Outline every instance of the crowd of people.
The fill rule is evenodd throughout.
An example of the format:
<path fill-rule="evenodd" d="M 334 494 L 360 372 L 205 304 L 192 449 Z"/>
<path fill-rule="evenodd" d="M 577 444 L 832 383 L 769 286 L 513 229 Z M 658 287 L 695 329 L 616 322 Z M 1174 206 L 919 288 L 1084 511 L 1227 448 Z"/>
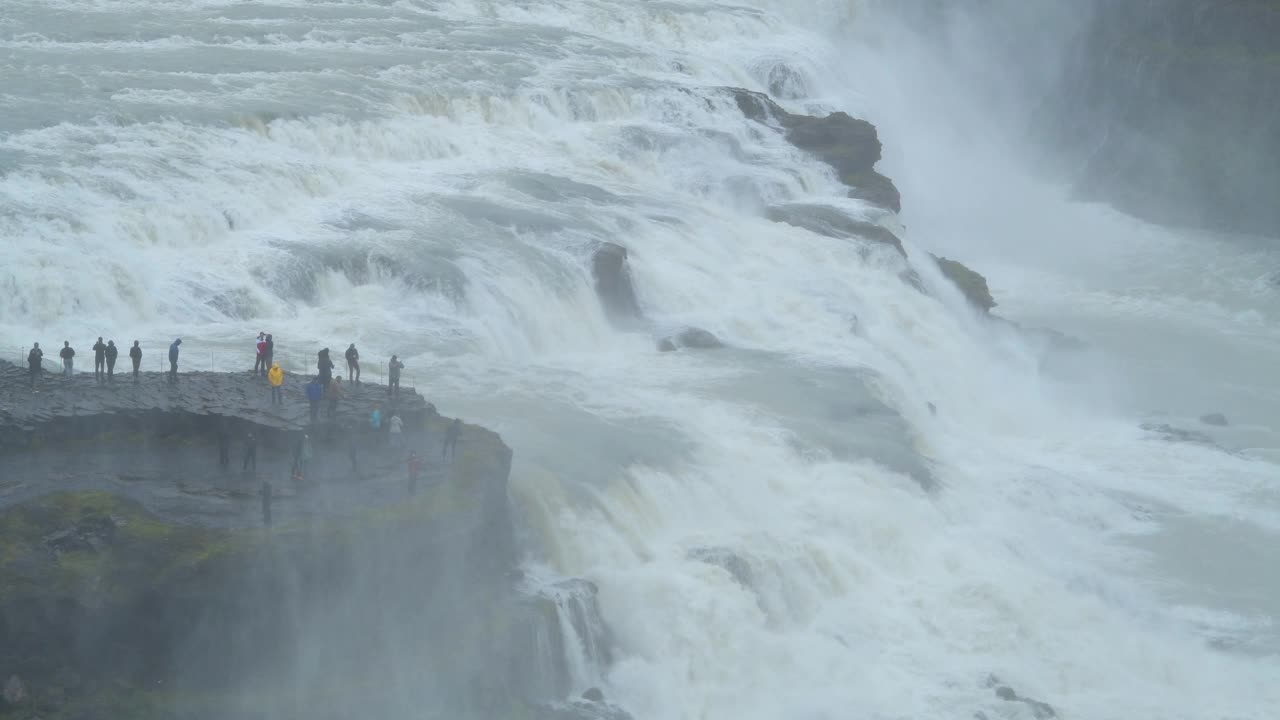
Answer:
<path fill-rule="evenodd" d="M 325 416 L 330 420 L 336 419 L 339 403 L 345 395 L 341 375 L 334 376 L 335 365 L 327 347 L 317 353 L 316 373 L 305 385 L 304 392 L 309 404 L 311 423 L 319 423 L 322 404 L 326 404 Z M 395 354 L 388 363 L 387 390 L 391 405 L 390 416 L 384 423 L 381 403 L 376 403 L 368 418 L 368 427 L 377 443 L 387 442 L 394 450 L 404 448 L 404 422 L 394 408 L 399 398 L 401 375 L 405 365 Z M 275 358 L 274 338 L 270 333 L 258 332 L 254 346 L 255 358 L 252 375 L 266 378 L 272 405 L 284 405 L 283 391 L 285 372 Z M 120 352 L 113 339 L 98 337 L 93 346 L 95 382 L 110 384 L 115 383 L 115 366 Z M 294 482 L 305 479 L 313 453 L 309 434 L 304 433 L 293 450 L 290 474 Z M 245 436 L 241 471 L 246 474 L 257 470 L 258 437 L 251 431 Z M 344 353 L 348 383 L 355 385 L 361 382 L 360 352 L 352 342 Z M 449 459 L 455 452 L 462 427 L 461 420 L 455 420 L 446 430 L 441 448 L 441 460 Z M 32 388 L 36 389 L 43 369 L 44 350 L 35 342 L 27 357 Z M 409 495 L 416 494 L 424 460 L 416 451 L 410 451 L 407 458 Z M 57 353 L 62 362 L 62 376 L 74 376 L 76 351 L 68 340 Z M 178 337 L 168 347 L 169 370 L 167 376 L 170 381 L 177 381 L 182 340 Z M 225 470 L 230 466 L 230 436 L 223 427 L 218 432 L 219 465 Z M 140 341 L 134 340 L 128 352 L 134 382 L 139 381 L 143 352 Z M 271 525 L 271 500 L 274 493 L 269 482 L 263 481 L 261 490 L 264 524 Z M 348 451 L 353 473 L 359 474 L 356 433 L 352 433 Z"/>

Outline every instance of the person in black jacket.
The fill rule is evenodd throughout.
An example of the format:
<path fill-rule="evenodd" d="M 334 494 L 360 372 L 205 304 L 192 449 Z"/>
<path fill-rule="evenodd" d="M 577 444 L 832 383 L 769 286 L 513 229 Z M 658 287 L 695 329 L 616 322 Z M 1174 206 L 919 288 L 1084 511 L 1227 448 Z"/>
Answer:
<path fill-rule="evenodd" d="M 142 352 L 139 343 L 136 339 L 129 351 L 129 356 L 131 360 L 133 369 L 133 377 L 136 383 L 139 377 L 139 373 L 142 356 Z"/>
<path fill-rule="evenodd" d="M 182 342 L 179 337 L 169 347 L 169 356 L 170 368 L 169 379 L 176 382 L 179 356 L 180 352 L 180 346 Z"/>
<path fill-rule="evenodd" d="M 95 366 L 94 365 L 95 381 L 102 382 L 105 376 L 105 359 L 107 346 L 103 341 L 101 335 L 93 346 Z"/>
<path fill-rule="evenodd" d="M 38 378 L 42 368 L 42 364 L 43 352 L 40 348 L 39 343 L 34 343 L 33 347 L 28 354 L 28 361 L 31 386 L 33 389 L 37 386 Z"/>
<path fill-rule="evenodd" d="M 332 371 L 336 365 L 331 361 L 329 348 L 325 348 L 318 352 L 318 360 L 317 365 L 319 372 L 319 381 L 322 388 L 327 387 L 332 377 Z"/>
<path fill-rule="evenodd" d="M 245 442 L 245 450 L 242 463 L 242 473 L 248 473 L 251 467 L 256 474 L 257 437 L 251 432 L 247 434 Z"/>
<path fill-rule="evenodd" d="M 400 383 L 401 372 L 405 365 L 399 360 L 397 355 L 393 355 L 390 360 L 388 366 L 388 393 L 394 398 L 398 398 Z"/>
<path fill-rule="evenodd" d="M 63 362 L 63 372 L 64 376 L 71 377 L 73 374 L 73 370 L 75 351 L 69 344 L 69 341 L 64 341 L 64 347 L 60 350 L 59 355 Z"/>
<path fill-rule="evenodd" d="M 353 342 L 345 352 L 346 363 L 348 368 L 349 382 L 359 383 L 360 379 L 360 375 L 359 354 Z"/>
<path fill-rule="evenodd" d="M 113 382 L 113 374 L 114 368 L 118 355 L 118 349 L 114 344 L 114 340 L 108 340 L 105 352 L 106 368 L 106 378 L 109 383 Z"/>
<path fill-rule="evenodd" d="M 262 375 L 265 377 L 268 373 L 270 368 L 274 362 L 273 358 L 274 354 L 274 343 L 272 334 L 267 334 L 264 341 L 265 347 L 263 355 L 264 359 L 262 370 Z"/>

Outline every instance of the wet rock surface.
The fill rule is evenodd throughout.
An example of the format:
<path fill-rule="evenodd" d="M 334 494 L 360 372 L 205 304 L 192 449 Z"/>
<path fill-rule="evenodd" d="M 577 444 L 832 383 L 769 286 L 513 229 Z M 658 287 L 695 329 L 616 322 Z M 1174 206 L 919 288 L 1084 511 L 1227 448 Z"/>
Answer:
<path fill-rule="evenodd" d="M 753 572 L 749 562 L 733 551 L 727 548 L 714 547 L 692 549 L 686 554 L 689 559 L 717 566 L 724 570 L 745 588 L 753 588 L 754 578 Z"/>
<path fill-rule="evenodd" d="M 284 406 L 272 406 L 266 382 L 249 374 L 190 373 L 171 383 L 159 372 L 100 386 L 90 376 L 42 376 L 33 392 L 25 369 L 0 365 L 0 676 L 20 678 L 24 707 L 47 720 L 84 717 L 193 718 L 398 715 L 391 669 L 409 663 L 446 689 L 491 673 L 503 639 L 491 635 L 492 618 L 511 614 L 516 590 L 511 571 L 518 559 L 506 490 L 512 453 L 493 432 L 466 424 L 453 454 L 442 458 L 441 443 L 450 421 L 407 387 L 392 406 L 382 385 L 352 387 L 332 418 L 311 422 L 300 379 L 289 378 Z M 368 414 L 376 402 L 404 419 L 404 437 L 398 442 L 369 428 Z M 294 454 L 305 432 L 313 447 L 299 481 L 294 481 Z M 424 458 L 422 474 L 411 492 L 406 461 L 409 451 Z M 257 436 L 257 466 L 244 467 L 245 437 Z M 273 499 L 272 525 L 263 526 L 262 491 Z M 219 464 L 219 437 L 228 438 L 228 464 Z"/>
<path fill-rule="evenodd" d="M 991 294 L 985 277 L 957 261 L 937 256 L 933 256 L 942 274 L 958 287 L 967 300 L 973 305 L 984 312 L 988 312 L 995 307 L 996 303 Z"/>
<path fill-rule="evenodd" d="M 631 276 L 628 260 L 628 252 L 626 248 L 614 243 L 602 243 L 593 253 L 591 261 L 592 272 L 596 291 L 610 320 L 617 325 L 629 327 L 635 325 L 642 317 Z"/>
<path fill-rule="evenodd" d="M 829 237 L 848 239 L 856 239 L 888 245 L 905 256 L 901 241 L 891 230 L 871 222 L 854 219 L 838 209 L 830 206 L 811 204 L 795 203 L 770 207 L 766 212 L 766 216 L 771 220 L 803 228 L 817 234 Z"/>
<path fill-rule="evenodd" d="M 1021 696 L 1010 687 L 1006 685 L 995 675 L 991 675 L 987 678 L 985 686 L 992 689 L 998 699 L 1011 703 L 1020 703 L 1026 706 L 1035 720 L 1052 720 L 1058 717 L 1056 710 L 1049 704 L 1030 698 Z"/>
<path fill-rule="evenodd" d="M 1209 413 L 1200 417 L 1200 422 L 1206 425 L 1221 427 L 1225 427 L 1229 425 L 1229 421 L 1225 415 L 1221 413 Z"/>
<path fill-rule="evenodd" d="M 783 109 L 767 95 L 739 88 L 729 88 L 730 92 L 745 116 L 758 122 L 780 128 L 793 145 L 814 155 L 834 168 L 842 181 L 851 188 L 849 196 L 899 213 L 901 209 L 901 195 L 892 181 L 873 168 L 881 158 L 882 148 L 875 125 L 839 111 L 822 117 L 794 114 Z"/>
<path fill-rule="evenodd" d="M 690 327 L 682 330 L 674 335 L 661 339 L 657 345 L 660 352 L 672 352 L 682 348 L 705 350 L 724 348 L 724 343 L 709 331 L 699 328 Z"/>

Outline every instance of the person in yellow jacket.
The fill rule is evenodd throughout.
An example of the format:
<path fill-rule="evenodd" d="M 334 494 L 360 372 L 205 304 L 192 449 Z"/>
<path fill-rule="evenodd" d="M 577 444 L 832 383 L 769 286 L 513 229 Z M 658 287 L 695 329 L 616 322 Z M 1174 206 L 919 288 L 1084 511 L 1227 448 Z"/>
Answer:
<path fill-rule="evenodd" d="M 278 363 L 273 363 L 267 375 L 269 383 L 271 387 L 271 400 L 272 404 L 283 404 L 282 393 L 282 387 L 284 380 L 284 373 Z"/>

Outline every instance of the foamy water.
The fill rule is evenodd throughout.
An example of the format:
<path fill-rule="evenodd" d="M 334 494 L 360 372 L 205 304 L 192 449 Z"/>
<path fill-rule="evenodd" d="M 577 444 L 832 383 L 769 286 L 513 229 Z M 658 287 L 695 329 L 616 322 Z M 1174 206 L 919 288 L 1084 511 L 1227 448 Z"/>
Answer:
<path fill-rule="evenodd" d="M 530 568 L 593 580 L 616 649 L 611 667 L 593 667 L 587 652 L 569 659 L 579 691 L 596 684 L 641 718 L 1021 718 L 1028 709 L 997 700 L 983 681 L 991 673 L 1070 718 L 1268 718 L 1280 704 L 1277 566 L 1264 552 L 1280 537 L 1269 370 L 1280 360 L 1275 291 L 1258 268 L 1275 257 L 1262 245 L 1177 235 L 1096 208 L 1068 204 L 1064 188 L 1029 175 L 999 135 L 955 142 L 981 110 L 940 115 L 933 103 L 962 103 L 964 79 L 876 25 L 887 20 L 857 3 L 645 3 L 613 1 L 455 2 L 10 2 L 0 26 L 0 198 L 0 346 L 113 336 L 183 339 L 187 354 L 232 369 L 243 340 L 266 326 L 284 353 L 357 342 L 366 358 L 401 354 L 417 384 L 445 412 L 497 429 L 517 452 L 513 488 L 530 541 Z M 830 169 L 743 118 L 724 86 L 771 89 L 794 111 L 850 110 L 880 124 L 888 170 L 904 191 L 907 258 L 765 220 L 765 207 L 786 202 L 823 203 L 871 220 L 876 211 L 846 197 Z M 1006 317 L 1083 337 L 1094 349 L 1064 357 L 974 313 L 928 262 L 927 251 L 956 256 L 987 274 Z M 623 333 L 610 325 L 590 285 L 589 254 L 600 240 L 627 245 L 640 302 L 653 327 Z M 654 337 L 688 325 L 709 329 L 732 347 L 712 353 L 657 353 Z M 1150 421 L 1210 432 L 1223 447 L 1168 442 L 1138 426 Z M 750 568 L 746 580 L 690 555 L 713 548 Z M 1222 431 L 1198 426 L 1197 415 L 1219 410 L 1237 421 Z M 898 278 L 909 267 L 920 273 L 929 295 Z"/>

